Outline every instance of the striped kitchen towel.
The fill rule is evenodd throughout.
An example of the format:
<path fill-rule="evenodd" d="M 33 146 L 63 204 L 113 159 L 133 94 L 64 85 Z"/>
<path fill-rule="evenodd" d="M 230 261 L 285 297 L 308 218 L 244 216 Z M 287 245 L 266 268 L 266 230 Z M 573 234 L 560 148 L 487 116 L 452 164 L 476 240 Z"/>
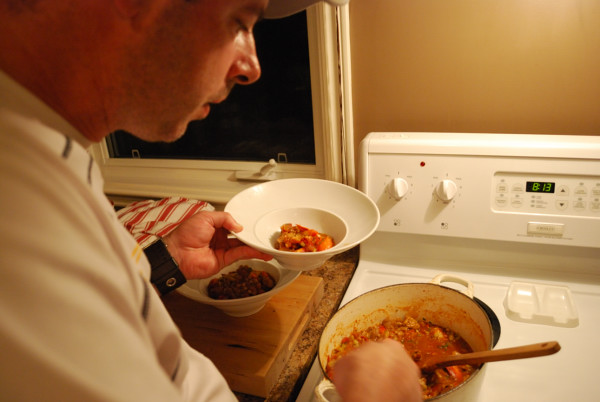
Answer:
<path fill-rule="evenodd" d="M 179 197 L 171 197 L 158 200 L 147 200 L 134 202 L 116 212 L 119 219 L 133 236 L 141 247 L 145 248 L 153 242 L 159 237 L 164 237 L 173 230 L 181 223 L 195 214 L 200 211 L 215 211 L 214 207 L 209 203 L 202 201 Z"/>

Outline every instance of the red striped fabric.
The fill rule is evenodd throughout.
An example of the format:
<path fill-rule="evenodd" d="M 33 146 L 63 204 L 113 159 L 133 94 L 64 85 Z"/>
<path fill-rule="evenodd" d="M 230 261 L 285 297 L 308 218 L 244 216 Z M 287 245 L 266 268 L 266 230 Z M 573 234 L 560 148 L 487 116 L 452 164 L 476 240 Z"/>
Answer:
<path fill-rule="evenodd" d="M 117 212 L 118 217 L 125 227 L 134 237 L 140 246 L 145 247 L 152 243 L 156 238 L 165 236 L 173 230 L 182 222 L 202 210 L 213 211 L 215 207 L 204 201 L 195 200 L 179 197 L 169 197 L 157 201 L 151 200 L 147 200 L 135 202 L 122 209 Z"/>

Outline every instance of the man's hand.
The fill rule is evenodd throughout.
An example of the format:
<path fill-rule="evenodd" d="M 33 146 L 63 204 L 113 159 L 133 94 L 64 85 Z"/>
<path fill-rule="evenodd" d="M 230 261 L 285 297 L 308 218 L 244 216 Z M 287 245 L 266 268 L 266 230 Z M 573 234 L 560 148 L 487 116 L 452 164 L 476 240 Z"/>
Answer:
<path fill-rule="evenodd" d="M 229 233 L 243 230 L 242 226 L 227 212 L 210 211 L 201 211 L 185 221 L 163 239 L 171 255 L 178 264 L 180 269 L 188 280 L 205 278 L 216 274 L 224 267 L 229 265 L 238 260 L 256 258 L 268 261 L 273 257 L 245 245 L 237 239 L 228 237 Z"/>
<path fill-rule="evenodd" d="M 419 382 L 420 372 L 417 366 L 407 353 L 401 343 L 393 340 L 387 339 L 381 342 L 367 342 L 340 359 L 335 365 L 334 383 L 339 394 L 345 402 L 362 401 L 384 401 L 413 402 L 422 401 L 422 392 Z"/>

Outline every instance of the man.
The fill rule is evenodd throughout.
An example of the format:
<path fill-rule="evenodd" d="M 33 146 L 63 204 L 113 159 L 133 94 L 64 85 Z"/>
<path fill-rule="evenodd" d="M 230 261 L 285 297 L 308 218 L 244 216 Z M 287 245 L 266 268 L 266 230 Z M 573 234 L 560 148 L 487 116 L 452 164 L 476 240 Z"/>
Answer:
<path fill-rule="evenodd" d="M 269 9 L 267 0 L 3 0 L 0 5 L 0 202 L 1 241 L 0 322 L 0 386 L 3 400 L 122 401 L 236 400 L 212 363 L 185 344 L 157 295 L 188 279 L 210 276 L 237 259 L 271 257 L 227 238 L 226 234 L 244 229 L 228 214 L 221 212 L 200 212 L 180 225 L 174 232 L 148 248 L 149 259 L 120 223 L 102 191 L 103 183 L 96 165 L 84 149 L 117 129 L 126 130 L 147 141 L 173 141 L 181 136 L 190 120 L 206 118 L 212 104 L 224 101 L 234 84 L 250 84 L 261 76 L 252 30 L 263 15 L 286 15 L 316 1 L 275 0 Z M 396 385 L 390 375 L 391 371 L 409 384 L 392 395 L 415 395 L 417 370 L 398 343 L 371 345 L 371 351 L 357 353 L 340 363 L 338 390 L 347 399 L 390 395 Z M 374 366 L 379 368 L 377 379 L 368 375 Z"/>

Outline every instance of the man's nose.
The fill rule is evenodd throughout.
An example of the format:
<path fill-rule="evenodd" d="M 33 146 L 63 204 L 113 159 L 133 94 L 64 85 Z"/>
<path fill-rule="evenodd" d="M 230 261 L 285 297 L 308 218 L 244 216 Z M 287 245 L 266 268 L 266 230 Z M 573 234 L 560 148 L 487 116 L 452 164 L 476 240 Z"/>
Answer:
<path fill-rule="evenodd" d="M 261 73 L 261 69 L 257 54 L 256 53 L 256 48 L 253 35 L 244 38 L 239 45 L 239 55 L 234 62 L 230 71 L 230 76 L 237 84 L 247 85 L 256 82 L 260 77 Z"/>

